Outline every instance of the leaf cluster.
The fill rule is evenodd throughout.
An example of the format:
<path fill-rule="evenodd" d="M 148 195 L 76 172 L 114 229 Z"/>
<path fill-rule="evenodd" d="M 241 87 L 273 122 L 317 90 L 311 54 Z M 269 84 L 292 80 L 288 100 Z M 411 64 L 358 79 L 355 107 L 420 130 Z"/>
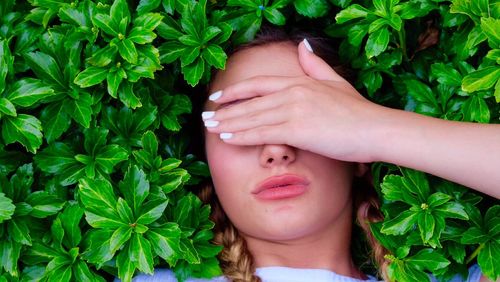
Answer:
<path fill-rule="evenodd" d="M 443 119 L 498 124 L 500 113 L 500 2 L 493 0 L 373 0 L 229 0 L 225 1 L 187 0 L 32 0 L 26 1 L 2 0 L 0 7 L 0 281 L 104 281 L 116 277 L 128 282 L 139 272 L 152 273 L 155 267 L 171 267 L 181 281 L 189 277 L 212 277 L 222 274 L 216 256 L 222 248 L 212 244 L 214 224 L 209 220 L 210 208 L 194 195 L 189 186 L 198 184 L 209 175 L 208 166 L 189 150 L 190 143 L 202 136 L 189 136 L 185 131 L 196 95 L 202 95 L 200 88 L 209 82 L 213 71 L 225 68 L 228 50 L 251 40 L 264 25 L 282 26 L 286 30 L 307 26 L 330 38 L 339 51 L 341 59 L 358 74 L 355 86 L 366 97 L 377 103 Z M 373 164 L 373 183 L 380 197 L 384 220 L 371 225 L 372 232 L 389 252 L 388 279 L 400 281 L 429 281 L 429 273 L 442 281 L 456 274 L 466 275 L 468 267 L 477 262 L 483 273 L 493 281 L 500 276 L 500 233 L 499 206 L 494 200 L 457 185 L 420 172 L 383 163 Z"/>

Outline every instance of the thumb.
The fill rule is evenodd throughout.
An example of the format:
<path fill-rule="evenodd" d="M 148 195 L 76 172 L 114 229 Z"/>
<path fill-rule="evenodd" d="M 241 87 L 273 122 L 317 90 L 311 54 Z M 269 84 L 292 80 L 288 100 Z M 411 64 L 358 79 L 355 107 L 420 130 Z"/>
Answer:
<path fill-rule="evenodd" d="M 298 46 L 298 51 L 299 61 L 302 68 L 305 73 L 309 76 L 315 79 L 320 80 L 340 81 L 344 82 L 345 80 L 339 75 L 322 59 L 316 55 L 314 53 L 307 39 L 304 39 Z"/>

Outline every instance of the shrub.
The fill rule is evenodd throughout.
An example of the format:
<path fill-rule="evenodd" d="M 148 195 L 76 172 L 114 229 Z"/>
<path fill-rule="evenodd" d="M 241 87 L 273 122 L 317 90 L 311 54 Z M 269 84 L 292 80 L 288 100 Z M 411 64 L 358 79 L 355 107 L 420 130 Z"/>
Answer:
<path fill-rule="evenodd" d="M 3 0 L 0 4 L 0 219 L 0 281 L 101 281 L 117 276 L 126 281 L 139 272 L 151 273 L 155 266 L 169 266 L 181 280 L 189 276 L 208 277 L 221 274 L 216 257 L 221 248 L 211 244 L 213 223 L 209 219 L 210 209 L 187 189 L 209 175 L 207 166 L 187 150 L 189 138 L 181 129 L 191 111 L 193 95 L 201 95 L 185 87 L 207 84 L 212 69 L 223 69 L 227 58 L 224 50 L 252 39 L 264 22 L 289 28 L 296 26 L 313 26 L 337 40 L 342 57 L 358 74 L 357 87 L 366 97 L 380 104 L 444 119 L 498 124 L 500 95 L 500 5 L 499 1 L 473 0 L 352 1 L 348 0 L 233 0 L 223 1 L 149 0 L 132 1 L 120 0 L 35 0 L 23 1 Z M 373 165 L 374 183 L 381 198 L 385 220 L 372 226 L 373 233 L 390 251 L 389 276 L 397 281 L 427 281 L 427 271 L 444 280 L 456 273 L 466 274 L 468 266 L 477 261 L 485 275 L 494 280 L 500 276 L 500 208 L 493 199 L 447 181 L 416 171 L 383 163 Z"/>

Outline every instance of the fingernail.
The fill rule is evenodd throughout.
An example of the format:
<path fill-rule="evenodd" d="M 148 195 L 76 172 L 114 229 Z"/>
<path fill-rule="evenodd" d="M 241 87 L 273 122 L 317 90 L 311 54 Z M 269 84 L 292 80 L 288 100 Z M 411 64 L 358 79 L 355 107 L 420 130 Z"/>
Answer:
<path fill-rule="evenodd" d="M 219 121 L 212 120 L 208 120 L 204 122 L 204 125 L 207 127 L 216 127 L 219 123 Z"/>
<path fill-rule="evenodd" d="M 311 46 L 307 40 L 305 37 L 303 41 L 306 48 L 306 49 L 312 53 L 314 53 L 314 52 Z"/>
<path fill-rule="evenodd" d="M 232 138 L 233 134 L 234 133 L 221 133 L 220 136 L 220 138 L 225 140 L 228 139 Z"/>
<path fill-rule="evenodd" d="M 214 101 L 215 101 L 221 97 L 222 95 L 222 90 L 218 90 L 220 91 L 215 92 L 209 96 L 209 100 Z"/>
<path fill-rule="evenodd" d="M 214 117 L 215 113 L 215 111 L 205 111 L 203 112 L 202 113 L 202 119 L 204 120 L 209 119 L 213 117 Z"/>

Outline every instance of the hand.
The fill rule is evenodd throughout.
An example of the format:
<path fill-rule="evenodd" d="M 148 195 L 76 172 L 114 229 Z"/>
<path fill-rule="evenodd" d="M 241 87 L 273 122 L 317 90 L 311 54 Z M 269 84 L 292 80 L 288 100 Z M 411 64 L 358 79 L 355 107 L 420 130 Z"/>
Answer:
<path fill-rule="evenodd" d="M 298 45 L 299 61 L 306 75 L 298 77 L 270 76 L 258 76 L 234 84 L 224 89 L 221 97 L 213 102 L 221 104 L 239 100 L 248 100 L 229 107 L 218 110 L 210 120 L 220 121 L 216 127 L 207 127 L 208 131 L 214 133 L 232 133 L 232 137 L 223 141 L 229 144 L 241 145 L 284 144 L 340 160 L 356 162 L 372 162 L 370 132 L 372 131 L 375 118 L 387 109 L 371 102 L 363 97 L 346 81 L 341 77 L 325 62 L 313 53 L 308 51 L 303 42 Z"/>

